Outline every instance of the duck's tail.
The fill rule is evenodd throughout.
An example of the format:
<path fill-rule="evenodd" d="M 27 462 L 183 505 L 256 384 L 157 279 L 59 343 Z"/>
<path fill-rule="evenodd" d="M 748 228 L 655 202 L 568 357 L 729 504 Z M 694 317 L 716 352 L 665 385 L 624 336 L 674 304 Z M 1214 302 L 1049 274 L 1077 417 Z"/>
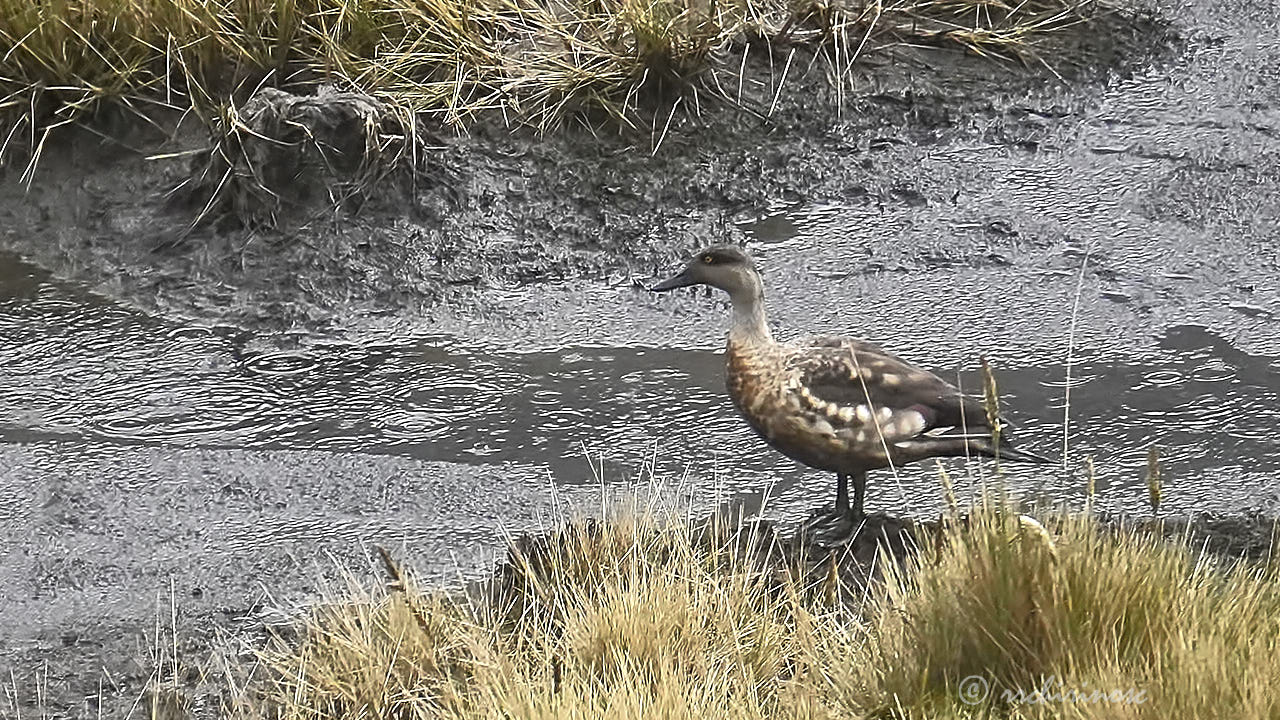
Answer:
<path fill-rule="evenodd" d="M 983 448 L 983 452 L 1004 461 L 1044 464 L 1057 462 L 1055 460 L 1024 450 L 1016 449 L 1007 443 L 1002 442 L 998 449 L 993 447 L 994 443 L 988 443 L 988 448 Z"/>
<path fill-rule="evenodd" d="M 897 448 L 906 452 L 908 456 L 917 459 L 928 457 L 948 456 L 965 457 L 973 455 L 992 457 L 1002 461 L 1048 464 L 1056 461 L 1029 451 L 1015 448 L 1007 439 L 1002 439 L 998 447 L 990 436 L 985 434 L 960 435 L 948 434 L 899 442 L 895 444 Z"/>
<path fill-rule="evenodd" d="M 1002 461 L 1044 464 L 1057 462 L 1056 461 L 1029 451 L 1015 448 L 1010 440 L 1006 437 L 1001 437 L 998 447 L 990 436 L 974 438 L 970 438 L 969 445 L 970 451 L 976 451 L 984 455 L 996 458 Z"/>

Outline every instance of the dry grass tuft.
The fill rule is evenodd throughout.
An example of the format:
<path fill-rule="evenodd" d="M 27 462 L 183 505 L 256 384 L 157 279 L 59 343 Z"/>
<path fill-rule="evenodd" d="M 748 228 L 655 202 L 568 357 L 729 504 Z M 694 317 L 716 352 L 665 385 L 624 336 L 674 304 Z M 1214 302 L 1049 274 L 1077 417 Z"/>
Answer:
<path fill-rule="evenodd" d="M 896 573 L 875 613 L 871 643 L 860 647 L 846 643 L 844 652 L 858 656 L 871 673 L 832 674 L 831 683 L 852 706 L 875 712 L 902 705 L 918 716 L 954 714 L 965 678 L 981 677 L 990 694 L 976 706 L 995 714 L 1022 717 L 1275 717 L 1280 705 L 1274 679 L 1280 666 L 1275 654 L 1280 638 L 1280 575 L 1257 566 L 1195 555 L 1188 547 L 1134 534 L 1102 532 L 1087 515 L 1054 518 L 1050 531 L 1009 513 L 984 510 L 972 515 L 967 531 L 949 533 L 939 547 L 908 573 Z M 1143 702 L 1092 702 L 1060 697 L 1074 690 L 1083 693 L 1122 691 Z M 1010 702 L 1019 698 L 1033 700 L 1035 690 L 1047 690 L 1042 702 Z"/>
<path fill-rule="evenodd" d="M 1104 532 L 1087 516 L 1056 517 L 1046 526 L 999 508 L 983 507 L 958 522 L 945 522 L 917 556 L 893 570 L 860 601 L 838 602 L 792 569 L 785 542 L 754 526 L 755 537 L 697 532 L 669 514 L 636 511 L 605 522 L 575 522 L 545 540 L 514 546 L 505 569 L 468 600 L 418 588 L 395 571 L 396 587 L 316 608 L 296 639 L 278 641 L 264 657 L 273 679 L 256 713 L 287 718 L 556 718 L 1141 717 L 1275 718 L 1280 709 L 1274 678 L 1280 675 L 1280 579 L 1272 569 L 1222 563 L 1150 537 Z"/>
<path fill-rule="evenodd" d="M 711 92 L 721 84 L 699 82 L 710 67 L 740 68 L 736 55 L 758 39 L 776 47 L 806 42 L 829 57 L 838 83 L 870 42 L 921 41 L 955 42 L 980 52 L 1019 53 L 1028 48 L 1034 36 L 1081 20 L 1095 0 L 1028 0 L 1015 4 L 986 0 L 627 0 L 46 0 L 0 0 L 0 159 L 22 145 L 37 159 L 52 129 L 76 121 L 110 100 L 145 115 L 157 105 L 198 114 L 212 123 L 264 85 L 305 93 L 325 84 L 375 97 L 406 122 L 429 122 L 464 128 L 480 115 L 501 114 L 508 121 L 550 128 L 566 117 L 603 114 L 629 125 L 647 98 L 679 99 L 687 90 Z"/>
<path fill-rule="evenodd" d="M 175 117 L 195 117 L 209 131 L 209 144 L 163 157 L 193 154 L 192 177 L 174 192 L 195 210 L 190 229 L 171 242 L 180 242 L 201 223 L 225 217 L 248 227 L 274 227 L 286 207 L 309 208 L 327 195 L 326 210 L 361 202 L 391 169 L 418 164 L 425 127 L 467 128 L 487 117 L 546 131 L 571 118 L 596 127 L 648 127 L 655 153 L 677 113 L 701 113 L 702 97 L 713 97 L 763 115 L 774 112 L 799 48 L 825 61 L 839 98 L 851 88 L 855 61 L 870 48 L 902 43 L 953 44 L 986 54 L 1027 59 L 1037 36 L 1082 21 L 1098 0 L 1027 0 L 1013 5 L 987 0 L 609 0 L 21 0 L 0 0 L 0 167 L 24 157 L 21 180 L 29 184 L 53 133 L 105 109 L 122 110 L 169 133 Z M 742 96 L 747 57 L 787 54 L 765 100 Z"/>
<path fill-rule="evenodd" d="M 800 599 L 799 584 L 787 582 L 781 561 L 765 561 L 771 545 L 763 536 L 745 543 L 753 552 L 741 553 L 741 538 L 717 542 L 713 534 L 695 534 L 668 517 L 629 515 L 608 523 L 575 523 L 545 541 L 517 544 L 497 578 L 467 602 L 420 590 L 393 570 L 395 590 L 318 608 L 308 620 L 300 642 L 280 642 L 266 657 L 275 678 L 268 707 L 287 718 L 376 717 L 637 717 L 650 712 L 662 717 L 719 716 L 725 707 L 733 708 L 733 717 L 774 717 L 804 702 L 811 686 L 784 681 L 808 672 L 805 635 L 796 629 L 829 625 L 832 633 L 843 611 Z"/>

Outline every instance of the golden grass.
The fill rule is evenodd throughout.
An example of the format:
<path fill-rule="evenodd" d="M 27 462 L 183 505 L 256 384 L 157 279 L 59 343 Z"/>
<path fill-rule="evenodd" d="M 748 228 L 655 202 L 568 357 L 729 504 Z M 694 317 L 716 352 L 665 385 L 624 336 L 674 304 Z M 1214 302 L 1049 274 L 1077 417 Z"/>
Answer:
<path fill-rule="evenodd" d="M 886 717 L 1276 718 L 1280 713 L 1280 580 L 1274 570 L 1198 557 L 1185 546 L 1136 535 L 1102 532 L 1088 516 L 1057 517 L 1045 527 L 1001 508 L 985 507 L 923 539 L 924 549 L 867 592 L 831 593 L 823 572 L 805 573 L 769 534 L 711 543 L 674 517 L 647 511 L 625 513 L 606 522 L 575 522 L 543 542 L 520 545 L 503 572 L 469 600 L 404 584 L 317 607 L 306 619 L 297 638 L 277 641 L 263 656 L 270 678 L 249 714 L 285 718 L 819 718 Z"/>
<path fill-rule="evenodd" d="M 1016 52 L 1034 35 L 1078 21 L 1090 0 L 1027 0 L 1011 5 L 998 0 L 531 0 L 0 0 L 0 128 L 0 157 L 17 142 L 37 154 L 51 128 L 77 120 L 107 99 L 145 113 L 154 103 L 214 118 L 261 84 L 305 90 L 325 83 L 373 95 L 405 118 L 463 127 L 483 114 L 501 114 L 506 120 L 548 128 L 568 116 L 602 112 L 626 124 L 647 94 L 677 95 L 692 87 L 709 67 L 740 68 L 739 60 L 716 62 L 730 51 L 749 53 L 747 41 L 762 40 L 774 45 L 808 42 L 826 50 L 839 78 L 873 38 L 939 38 L 982 51 Z"/>

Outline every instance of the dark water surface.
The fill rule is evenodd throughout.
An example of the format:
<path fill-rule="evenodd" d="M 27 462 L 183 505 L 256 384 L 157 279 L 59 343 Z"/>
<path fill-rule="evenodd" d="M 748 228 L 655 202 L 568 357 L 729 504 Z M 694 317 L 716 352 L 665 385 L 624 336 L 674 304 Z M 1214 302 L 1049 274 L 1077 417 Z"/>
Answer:
<path fill-rule="evenodd" d="M 178 594 L 192 627 L 207 629 L 312 599 L 331 561 L 364 563 L 370 543 L 390 544 L 431 580 L 478 573 L 501 538 L 499 525 L 517 532 L 546 522 L 554 497 L 591 500 L 601 485 L 622 486 L 648 474 L 757 505 L 770 488 L 769 517 L 792 521 L 830 497 L 832 478 L 803 468 L 762 446 L 733 414 L 721 386 L 725 304 L 695 292 L 657 298 L 625 283 L 478 290 L 474 307 L 447 311 L 428 327 L 408 321 L 356 340 L 294 335 L 251 337 L 234 328 L 192 327 L 134 313 L 8 255 L 0 255 L 0 599 L 3 662 L 26 672 L 52 648 L 103 647 L 150 626 L 161 592 Z M 857 334 L 976 389 L 977 357 L 991 358 L 1022 443 L 1038 452 L 1061 457 L 1066 416 L 1067 468 L 1033 473 L 1009 466 L 1008 481 L 1017 491 L 1079 502 L 1082 458 L 1095 457 L 1104 507 L 1144 512 L 1143 470 L 1149 445 L 1163 448 L 1169 511 L 1280 509 L 1280 70 L 1274 14 L 1241 31 L 1207 5 L 1195 9 L 1203 28 L 1176 62 L 1109 85 L 1068 120 L 1055 120 L 1033 144 L 973 140 L 893 149 L 919 170 L 920 182 L 895 205 L 789 206 L 742 222 L 765 273 L 773 319 L 784 337 L 810 333 Z M 873 476 L 870 509 L 929 515 L 940 504 L 936 472 L 923 464 Z M 959 470 L 966 488 L 991 468 Z"/>
<path fill-rule="evenodd" d="M 653 465 L 670 475 L 689 465 L 709 479 L 715 467 L 733 476 L 731 491 L 776 482 L 780 498 L 795 498 L 795 513 L 826 497 L 830 478 L 787 461 L 758 441 L 729 407 L 723 388 L 723 303 L 694 292 L 671 300 L 628 288 L 595 297 L 573 294 L 584 306 L 613 304 L 634 321 L 626 338 L 589 338 L 572 328 L 558 345 L 531 347 L 515 336 L 469 342 L 456 336 L 422 335 L 393 344 L 340 344 L 317 338 L 293 338 L 293 350 L 252 350 L 233 329 L 189 327 L 140 316 L 57 282 L 10 258 L 0 361 L 6 369 L 0 401 L 0 438 L 10 445 L 59 447 L 82 458 L 134 448 L 151 453 L 203 450 L 322 451 L 326 456 L 373 455 L 458 466 L 465 495 L 501 469 L 535 484 L 598 484 L 591 465 L 605 459 L 605 482 L 624 482 Z M 760 237 L 763 263 L 785 262 L 774 303 L 793 326 L 870 336 L 976 390 L 977 355 L 991 358 L 1022 442 L 1045 454 L 1061 456 L 1064 417 L 1068 417 L 1068 468 L 1090 453 L 1124 507 L 1138 509 L 1143 468 L 1150 444 L 1162 446 L 1174 508 L 1223 510 L 1254 506 L 1275 498 L 1275 428 L 1280 421 L 1280 365 L 1273 355 L 1247 353 L 1229 338 L 1275 322 L 1226 309 L 1220 329 L 1183 309 L 1184 324 L 1124 327 L 1154 313 L 1106 298 L 1095 281 L 1084 283 L 1071 371 L 1071 409 L 1065 414 L 1066 348 L 1077 275 L 995 268 L 943 267 L 914 272 L 856 272 L 838 277 L 816 267 L 811 250 L 852 222 L 842 211 L 797 211 L 787 235 Z M 878 493 L 871 503 L 885 510 L 931 512 L 939 500 L 931 467 L 902 470 L 908 496 Z M 1038 484 L 1045 473 L 1009 467 L 1010 478 Z M 1136 294 L 1132 286 L 1115 280 L 1109 293 Z M 777 223 L 765 222 L 753 229 L 758 237 Z"/>

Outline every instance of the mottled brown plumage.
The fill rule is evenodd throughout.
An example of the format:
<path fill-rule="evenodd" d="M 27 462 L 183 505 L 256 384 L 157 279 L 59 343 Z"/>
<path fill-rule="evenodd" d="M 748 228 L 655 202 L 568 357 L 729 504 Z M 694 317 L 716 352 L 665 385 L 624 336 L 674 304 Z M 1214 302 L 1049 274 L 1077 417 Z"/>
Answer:
<path fill-rule="evenodd" d="M 848 338 L 818 337 L 794 345 L 774 342 L 765 318 L 762 280 L 750 257 L 736 247 L 718 246 L 701 251 L 680 274 L 654 287 L 655 292 L 703 283 L 728 292 L 734 311 L 728 340 L 726 386 L 733 403 L 752 428 L 773 447 L 801 463 L 838 474 L 836 514 L 861 517 L 866 471 L 937 456 L 994 455 L 1013 461 L 1048 462 L 1043 458 L 1013 449 L 1004 438 L 996 448 L 983 404 L 931 373 L 910 364 L 867 342 Z M 850 509 L 846 489 L 849 477 L 854 479 L 855 497 Z"/>

